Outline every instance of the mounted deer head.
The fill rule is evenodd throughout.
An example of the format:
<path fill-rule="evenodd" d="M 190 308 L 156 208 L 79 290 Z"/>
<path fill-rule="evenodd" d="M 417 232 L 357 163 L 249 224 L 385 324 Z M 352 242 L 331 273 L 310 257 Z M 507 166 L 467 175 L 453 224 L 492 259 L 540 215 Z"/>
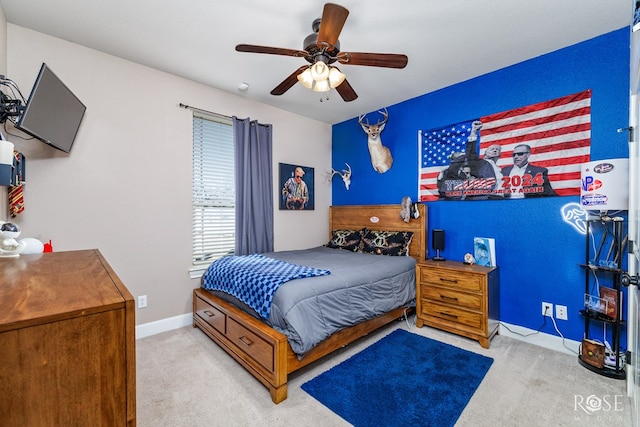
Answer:
<path fill-rule="evenodd" d="M 332 168 L 331 172 L 327 172 L 328 177 L 328 181 L 331 182 L 334 175 L 339 175 L 342 179 L 345 185 L 347 191 L 348 190 L 349 190 L 350 183 L 351 179 L 350 180 L 352 172 L 350 167 L 349 164 L 345 163 L 348 169 L 348 170 L 343 169 L 341 173 Z"/>
<path fill-rule="evenodd" d="M 359 116 L 358 122 L 364 131 L 368 136 L 368 147 L 373 168 L 380 173 L 384 173 L 390 169 L 393 163 L 393 159 L 389 148 L 383 145 L 381 139 L 380 135 L 383 130 L 388 119 L 388 112 L 385 107 L 384 111 L 380 110 L 379 113 L 383 116 L 382 120 L 378 121 L 375 125 L 369 124 L 368 120 L 364 123 L 365 116 L 364 114 Z"/>

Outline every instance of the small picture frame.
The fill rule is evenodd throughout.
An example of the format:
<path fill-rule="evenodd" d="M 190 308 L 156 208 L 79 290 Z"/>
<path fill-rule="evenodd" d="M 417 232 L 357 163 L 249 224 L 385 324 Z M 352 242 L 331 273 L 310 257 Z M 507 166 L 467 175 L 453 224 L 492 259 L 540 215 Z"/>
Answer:
<path fill-rule="evenodd" d="M 279 206 L 279 210 L 314 210 L 314 168 L 295 164 L 279 163 L 279 184 L 280 182 L 279 197 L 280 201 Z"/>

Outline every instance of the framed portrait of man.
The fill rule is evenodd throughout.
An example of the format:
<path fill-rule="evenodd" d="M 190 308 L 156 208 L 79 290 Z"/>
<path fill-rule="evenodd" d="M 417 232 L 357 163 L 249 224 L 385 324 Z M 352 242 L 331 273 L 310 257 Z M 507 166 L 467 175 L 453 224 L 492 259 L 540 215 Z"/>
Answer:
<path fill-rule="evenodd" d="M 279 210 L 314 210 L 314 168 L 295 164 L 279 163 L 279 178 L 280 188 L 279 195 L 280 197 Z"/>

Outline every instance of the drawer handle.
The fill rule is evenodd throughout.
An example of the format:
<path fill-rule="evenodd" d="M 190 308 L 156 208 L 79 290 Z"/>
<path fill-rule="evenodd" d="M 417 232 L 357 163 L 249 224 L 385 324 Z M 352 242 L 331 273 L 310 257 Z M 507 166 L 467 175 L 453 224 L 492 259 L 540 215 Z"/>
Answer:
<path fill-rule="evenodd" d="M 209 310 L 204 310 L 203 313 L 210 317 L 214 317 L 215 315 L 216 314 Z"/>
<path fill-rule="evenodd" d="M 440 298 L 444 300 L 454 301 L 458 301 L 458 298 L 454 297 L 443 295 L 441 293 Z"/>
<path fill-rule="evenodd" d="M 453 283 L 457 283 L 459 281 L 456 279 L 449 279 L 440 277 L 440 279 L 438 280 L 445 282 Z"/>
<path fill-rule="evenodd" d="M 458 318 L 458 316 L 448 313 L 442 312 L 438 312 L 442 315 L 446 317 L 450 317 L 456 319 Z"/>
<path fill-rule="evenodd" d="M 245 336 L 243 336 L 239 338 L 240 341 L 246 345 L 249 346 L 253 345 L 253 341 L 252 341 L 248 338 Z"/>

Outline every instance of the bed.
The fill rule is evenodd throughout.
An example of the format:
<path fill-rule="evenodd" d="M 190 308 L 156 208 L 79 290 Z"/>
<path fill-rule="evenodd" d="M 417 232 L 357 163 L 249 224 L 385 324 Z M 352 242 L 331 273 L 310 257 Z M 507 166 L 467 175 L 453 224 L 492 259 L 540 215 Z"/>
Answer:
<path fill-rule="evenodd" d="M 205 289 L 204 285 L 194 290 L 193 301 L 193 326 L 200 329 L 269 389 L 273 403 L 279 403 L 287 398 L 287 378 L 289 374 L 350 343 L 378 328 L 403 316 L 415 296 L 415 261 L 424 260 L 426 253 L 426 205 L 418 205 L 419 218 L 405 222 L 399 217 L 401 205 L 368 205 L 364 206 L 330 206 L 330 229 L 332 237 L 335 230 L 389 230 L 413 233 L 406 258 L 382 255 L 352 254 L 343 249 L 313 248 L 308 250 L 279 252 L 265 255 L 290 262 L 317 268 L 332 265 L 331 274 L 321 277 L 304 278 L 285 283 L 275 294 L 270 315 L 263 320 L 253 309 L 225 293 Z M 286 318 L 284 313 L 295 312 L 297 303 L 282 301 L 285 287 L 315 292 L 314 287 L 327 280 L 351 282 L 355 276 L 366 276 L 364 281 L 382 282 L 382 290 L 349 291 L 350 307 L 344 311 L 339 310 L 335 321 L 325 322 L 327 306 L 316 307 L 315 312 L 322 313 L 318 321 L 331 324 L 331 328 L 318 328 L 312 323 L 304 327 L 296 325 L 296 318 Z M 393 278 L 374 278 L 372 263 L 392 262 L 402 265 L 403 272 Z M 388 298 L 388 288 L 395 282 L 408 282 L 401 284 L 412 291 L 411 296 L 404 290 L 401 295 Z M 337 287 L 332 293 L 334 306 L 344 299 Z M 336 265 L 329 259 L 337 256 L 348 260 Z M 310 312 L 300 312 L 297 317 L 313 317 L 313 304 Z M 307 302 L 315 299 L 301 294 L 294 298 Z M 362 259 L 363 265 L 351 260 L 351 255 Z M 357 304 L 363 311 L 353 309 L 353 300 L 361 302 Z M 353 265 L 350 271 L 344 263 Z"/>

